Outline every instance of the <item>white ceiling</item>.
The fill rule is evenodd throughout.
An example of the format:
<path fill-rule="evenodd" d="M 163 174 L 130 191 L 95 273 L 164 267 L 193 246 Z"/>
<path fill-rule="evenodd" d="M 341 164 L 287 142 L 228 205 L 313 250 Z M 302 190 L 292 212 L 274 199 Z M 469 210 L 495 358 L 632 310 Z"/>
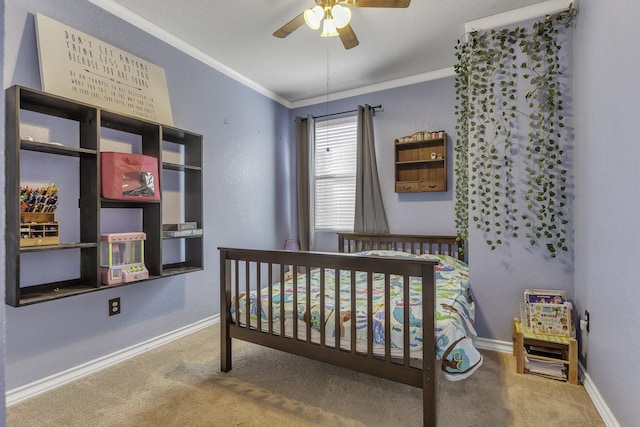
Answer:
<path fill-rule="evenodd" d="M 99 6 L 170 42 L 174 42 L 214 66 L 290 107 L 299 106 L 331 93 L 346 92 L 399 80 L 426 80 L 428 75 L 451 71 L 455 58 L 456 41 L 464 35 L 466 22 L 540 3 L 540 0 L 413 0 L 407 9 L 371 8 L 352 8 L 351 24 L 361 44 L 346 51 L 338 37 L 322 38 L 319 30 L 313 30 L 304 25 L 284 39 L 273 37 L 273 32 L 306 9 L 315 5 L 313 0 L 88 0 Z"/>

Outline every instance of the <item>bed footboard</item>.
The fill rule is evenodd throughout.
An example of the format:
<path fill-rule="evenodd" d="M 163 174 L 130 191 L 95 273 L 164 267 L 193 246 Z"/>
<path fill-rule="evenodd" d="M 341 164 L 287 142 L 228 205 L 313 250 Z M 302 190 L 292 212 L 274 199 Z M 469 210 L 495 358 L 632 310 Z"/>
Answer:
<path fill-rule="evenodd" d="M 373 257 L 344 254 L 278 251 L 220 248 L 221 354 L 221 371 L 228 372 L 232 367 L 232 338 L 239 339 L 421 388 L 423 389 L 423 413 L 424 425 L 436 425 L 436 364 L 434 326 L 435 284 L 435 262 L 421 259 Z M 356 321 L 344 322 L 356 309 L 355 297 L 342 303 L 344 291 L 356 296 L 356 276 L 365 274 L 366 278 L 367 299 L 366 306 L 368 320 L 375 314 L 371 298 L 373 280 L 384 280 L 384 307 L 390 307 L 391 281 L 400 277 L 403 283 L 409 283 L 409 277 L 419 277 L 422 281 L 422 332 L 423 349 L 420 360 L 415 358 L 410 349 L 410 304 L 405 304 L 401 315 L 386 308 L 378 326 L 383 325 L 385 337 L 391 337 L 392 316 L 401 316 L 405 326 L 398 334 L 402 334 L 403 349 L 392 348 L 389 338 L 381 346 L 374 343 L 374 322 L 367 320 L 366 346 L 356 344 Z M 312 291 L 311 274 L 293 274 L 286 286 L 294 291 L 285 305 L 280 285 L 284 284 L 286 267 L 293 272 L 314 270 L 319 278 L 313 286 L 319 286 L 319 292 Z M 409 286 L 402 286 L 402 301 L 410 301 Z M 251 300 L 247 297 L 252 291 L 259 296 Z M 319 295 L 319 301 L 311 301 L 310 295 Z M 336 277 L 331 284 L 328 277 Z"/>

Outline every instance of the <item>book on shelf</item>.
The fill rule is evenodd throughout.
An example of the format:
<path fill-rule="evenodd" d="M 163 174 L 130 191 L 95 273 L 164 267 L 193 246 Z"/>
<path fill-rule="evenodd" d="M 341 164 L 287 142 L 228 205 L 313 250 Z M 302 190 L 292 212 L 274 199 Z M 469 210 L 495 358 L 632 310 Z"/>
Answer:
<path fill-rule="evenodd" d="M 527 311 L 529 331 L 538 334 L 556 335 L 568 337 L 572 335 L 573 327 L 572 317 L 573 313 L 572 302 L 565 302 L 561 304 L 537 303 L 528 303 L 528 313 Z"/>
<path fill-rule="evenodd" d="M 524 292 L 524 299 L 526 303 L 536 303 L 559 304 L 563 304 L 566 300 L 566 292 L 562 290 L 534 289 L 526 289 Z"/>
<path fill-rule="evenodd" d="M 163 231 L 176 231 L 193 230 L 197 229 L 197 222 L 185 222 L 181 223 L 175 223 L 163 224 Z"/>
<path fill-rule="evenodd" d="M 524 355 L 524 366 L 525 372 L 555 379 L 563 380 L 567 380 L 567 368 L 565 363 L 548 360 L 537 359 L 534 355 L 528 353 L 526 349 L 523 349 Z"/>
<path fill-rule="evenodd" d="M 173 231 L 163 231 L 163 237 L 182 237 L 199 236 L 203 234 L 203 230 L 201 229 L 183 229 L 185 230 Z"/>
<path fill-rule="evenodd" d="M 524 292 L 524 300 L 521 304 L 520 311 L 522 322 L 525 327 L 526 332 L 538 334 L 551 335 L 567 337 L 575 337 L 575 330 L 573 320 L 573 307 L 571 302 L 567 301 L 565 291 L 561 290 L 537 289 L 526 289 Z"/>
<path fill-rule="evenodd" d="M 563 353 L 561 349 L 542 346 L 537 345 L 525 344 L 525 349 L 529 355 L 537 356 L 541 356 L 554 359 L 563 359 Z"/>

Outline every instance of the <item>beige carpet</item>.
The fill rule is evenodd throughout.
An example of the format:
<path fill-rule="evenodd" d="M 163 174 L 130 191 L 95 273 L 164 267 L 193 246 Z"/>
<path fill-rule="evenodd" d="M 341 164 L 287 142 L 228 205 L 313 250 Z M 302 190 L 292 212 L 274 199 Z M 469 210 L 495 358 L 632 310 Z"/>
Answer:
<path fill-rule="evenodd" d="M 233 370 L 227 374 L 219 372 L 219 333 L 216 325 L 75 382 L 7 408 L 7 425 L 11 427 L 28 426 L 335 426 L 421 426 L 421 390 L 246 343 L 234 342 Z M 485 363 L 470 379 L 451 383 L 439 375 L 438 408 L 439 426 L 604 426 L 584 387 L 533 376 L 515 374 L 515 363 L 511 355 L 484 351 Z"/>

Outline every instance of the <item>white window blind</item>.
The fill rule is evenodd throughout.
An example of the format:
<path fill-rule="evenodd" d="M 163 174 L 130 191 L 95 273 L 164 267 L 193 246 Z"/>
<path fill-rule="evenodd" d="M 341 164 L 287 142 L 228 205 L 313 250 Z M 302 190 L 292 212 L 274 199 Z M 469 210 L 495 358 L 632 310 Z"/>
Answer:
<path fill-rule="evenodd" d="M 357 158 L 357 116 L 330 120 L 322 122 L 316 122 L 315 170 L 314 200 L 315 206 L 315 229 L 319 231 L 353 231 L 355 208 L 355 193 Z"/>

